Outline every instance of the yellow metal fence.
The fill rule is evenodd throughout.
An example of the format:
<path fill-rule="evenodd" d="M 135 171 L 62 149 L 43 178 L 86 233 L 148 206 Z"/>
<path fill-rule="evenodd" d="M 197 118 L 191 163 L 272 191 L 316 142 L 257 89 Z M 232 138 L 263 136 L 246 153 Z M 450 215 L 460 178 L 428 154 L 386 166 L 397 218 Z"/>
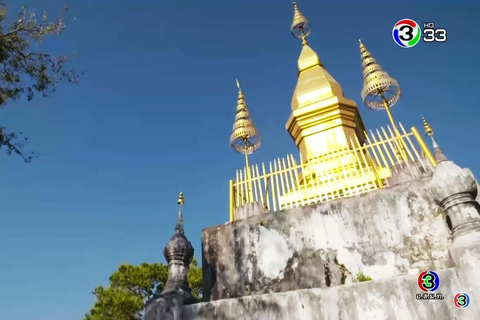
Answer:
<path fill-rule="evenodd" d="M 361 144 L 356 138 L 350 141 L 350 147 L 332 152 L 307 161 L 298 163 L 293 155 L 289 155 L 285 158 L 272 160 L 268 164 L 254 165 L 242 170 L 237 170 L 235 180 L 230 180 L 230 221 L 234 220 L 234 213 L 235 209 L 246 204 L 255 202 L 260 203 L 268 210 L 273 212 L 280 210 L 357 195 L 388 186 L 388 179 L 391 175 L 391 168 L 399 163 L 403 163 L 407 170 L 412 170 L 412 163 L 417 162 L 427 170 L 426 166 L 433 168 L 436 164 L 432 154 L 416 128 L 412 127 L 408 133 L 400 123 L 398 135 L 389 127 L 367 133 L 365 143 Z M 331 163 L 343 163 L 332 167 Z"/>

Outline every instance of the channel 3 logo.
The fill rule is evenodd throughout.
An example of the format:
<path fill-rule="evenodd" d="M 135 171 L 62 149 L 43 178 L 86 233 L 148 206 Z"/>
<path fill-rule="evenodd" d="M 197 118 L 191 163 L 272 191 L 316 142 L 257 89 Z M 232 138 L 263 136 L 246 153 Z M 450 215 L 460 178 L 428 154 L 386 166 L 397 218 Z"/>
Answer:
<path fill-rule="evenodd" d="M 411 19 L 402 19 L 395 24 L 392 31 L 392 35 L 394 42 L 398 45 L 403 48 L 411 48 L 420 42 L 420 38 L 425 42 L 445 42 L 447 39 L 447 30 L 443 28 L 435 28 L 435 24 L 432 22 L 423 22 L 423 34 L 421 28 L 418 23 Z"/>
<path fill-rule="evenodd" d="M 455 295 L 454 299 L 454 303 L 457 308 L 461 308 L 463 309 L 467 307 L 470 303 L 470 298 L 468 294 L 464 293 L 459 293 Z"/>
<path fill-rule="evenodd" d="M 439 288 L 440 282 L 440 278 L 436 272 L 432 271 L 425 271 L 420 273 L 418 277 L 417 282 L 419 289 L 423 291 L 423 293 L 416 293 L 416 300 L 444 300 L 444 297 L 442 293 L 433 293 Z"/>
<path fill-rule="evenodd" d="M 433 292 L 437 290 L 440 284 L 440 279 L 437 273 L 436 273 L 432 271 L 423 271 L 418 277 L 418 286 L 422 291 L 427 292 Z"/>

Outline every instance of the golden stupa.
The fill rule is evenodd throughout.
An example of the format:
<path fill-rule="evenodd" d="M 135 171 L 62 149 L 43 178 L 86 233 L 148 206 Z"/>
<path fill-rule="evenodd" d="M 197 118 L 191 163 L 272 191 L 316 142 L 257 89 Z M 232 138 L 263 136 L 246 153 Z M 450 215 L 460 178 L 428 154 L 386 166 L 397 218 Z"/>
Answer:
<path fill-rule="evenodd" d="M 286 125 L 287 130 L 300 150 L 303 162 L 329 153 L 335 150 L 340 150 L 350 146 L 350 139 L 358 138 L 361 143 L 364 139 L 364 125 L 355 102 L 344 97 L 342 87 L 329 73 L 322 64 L 317 54 L 309 45 L 306 38 L 311 31 L 309 22 L 298 9 L 298 5 L 294 2 L 294 18 L 291 28 L 294 37 L 302 39 L 302 49 L 298 61 L 298 81 L 293 95 L 291 107 L 292 113 Z"/>
<path fill-rule="evenodd" d="M 353 150 L 357 145 L 363 145 L 365 138 L 365 127 L 355 101 L 344 97 L 342 88 L 326 69 L 320 60 L 318 55 L 309 45 L 307 38 L 311 31 L 310 23 L 299 10 L 298 5 L 294 2 L 294 17 L 291 27 L 291 32 L 294 37 L 302 40 L 302 47 L 298 62 L 298 81 L 293 95 L 291 107 L 292 113 L 285 127 L 299 149 L 301 162 L 310 164 L 309 169 L 303 171 L 300 183 L 302 185 L 301 190 L 297 190 L 295 195 L 287 193 L 280 201 L 280 206 L 291 202 L 293 197 L 298 197 L 301 192 L 305 202 L 313 198 L 319 193 L 343 192 L 348 189 L 377 184 L 381 178 L 389 172 L 383 173 L 370 166 L 367 156 Z M 359 165 L 365 170 L 359 174 Z"/>
<path fill-rule="evenodd" d="M 364 80 L 364 85 L 361 96 L 364 103 L 371 109 L 385 109 L 391 124 L 385 128 L 367 133 L 355 101 L 345 97 L 341 86 L 326 69 L 316 52 L 311 48 L 307 38 L 312 30 L 309 22 L 300 11 L 297 4 L 293 2 L 294 16 L 290 31 L 294 37 L 301 40 L 302 46 L 298 62 L 298 78 L 291 104 L 292 111 L 285 127 L 299 150 L 300 160 L 296 161 L 292 154 L 283 159 L 275 159 L 266 164 L 250 165 L 248 155 L 257 150 L 260 142 L 258 132 L 253 125 L 240 88 L 236 120 L 231 138 L 232 148 L 246 156 L 246 167 L 242 170 L 237 170 L 236 179 L 230 181 L 230 221 L 235 219 L 235 210 L 246 205 L 275 212 L 279 210 L 348 197 L 379 189 L 389 185 L 392 177 L 393 171 L 405 168 L 413 177 L 419 165 L 422 172 L 427 172 L 436 165 L 435 160 L 416 128 L 412 127 L 408 132 L 400 123 L 397 127 L 390 110 L 399 100 L 401 92 L 398 82 L 382 69 L 364 45 L 360 41 L 360 51 Z"/>

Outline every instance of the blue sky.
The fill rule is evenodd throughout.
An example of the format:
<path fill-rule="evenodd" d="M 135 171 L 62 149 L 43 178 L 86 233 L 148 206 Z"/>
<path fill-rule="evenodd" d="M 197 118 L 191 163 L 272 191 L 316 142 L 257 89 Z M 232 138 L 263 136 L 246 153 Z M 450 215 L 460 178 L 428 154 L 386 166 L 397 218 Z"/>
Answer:
<path fill-rule="evenodd" d="M 61 85 L 49 98 L 9 103 L 0 113 L 1 124 L 12 130 L 21 131 L 31 139 L 25 151 L 38 151 L 42 156 L 28 165 L 19 158 L 0 153 L 0 318 L 7 320 L 53 320 L 80 319 L 93 303 L 92 288 L 108 282 L 108 277 L 121 263 L 164 262 L 162 249 L 173 233 L 177 209 L 176 201 L 179 190 L 185 193 L 185 230 L 200 259 L 201 228 L 226 222 L 228 218 L 228 181 L 244 163 L 244 158 L 230 150 L 229 139 L 234 118 L 237 94 L 235 78 L 240 80 L 255 123 L 262 135 L 262 148 L 250 158 L 253 164 L 298 152 L 285 129 L 296 79 L 296 61 L 302 45 L 288 33 L 293 11 L 290 1 L 219 0 L 215 1 L 169 0 L 126 1 L 122 0 L 70 0 L 68 28 L 61 38 L 45 42 L 43 49 L 69 55 L 75 68 L 88 71 L 78 85 Z M 314 29 L 308 40 L 328 70 L 343 87 L 346 96 L 357 102 L 367 128 L 377 128 L 388 123 L 386 112 L 369 110 L 361 103 L 360 94 L 363 83 L 357 38 L 361 38 L 384 69 L 400 83 L 404 94 L 393 110 L 394 117 L 406 126 L 421 126 L 421 114 L 427 118 L 436 131 L 436 137 L 447 155 L 480 176 L 478 138 L 478 87 L 480 76 L 478 58 L 474 53 L 480 51 L 476 20 L 480 13 L 480 5 L 474 1 L 410 1 L 394 2 L 322 1 L 304 0 L 299 2 L 301 10 L 310 20 Z M 440 44 L 420 43 L 412 49 L 402 49 L 393 42 L 391 32 L 393 25 L 402 18 L 411 18 L 418 22 L 431 21 L 448 30 L 448 42 Z M 64 0 L 10 0 L 11 14 L 24 3 L 38 12 L 46 9 L 54 16 Z"/>

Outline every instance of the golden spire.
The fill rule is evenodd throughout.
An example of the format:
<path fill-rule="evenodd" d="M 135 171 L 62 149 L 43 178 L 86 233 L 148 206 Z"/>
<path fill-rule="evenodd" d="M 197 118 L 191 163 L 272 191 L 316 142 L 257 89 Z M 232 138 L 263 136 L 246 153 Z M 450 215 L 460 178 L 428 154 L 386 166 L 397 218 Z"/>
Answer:
<path fill-rule="evenodd" d="M 424 124 L 425 135 L 431 137 L 433 137 L 434 133 L 434 131 L 424 117 L 422 115 L 423 126 Z"/>
<path fill-rule="evenodd" d="M 245 101 L 244 95 L 240 87 L 238 80 L 236 80 L 238 89 L 238 99 L 237 104 L 235 121 L 233 126 L 233 130 L 232 134 L 230 138 L 230 142 L 233 149 L 239 153 L 246 154 L 251 154 L 257 150 L 260 146 L 261 141 L 258 131 L 254 125 Z"/>
<path fill-rule="evenodd" d="M 307 36 L 311 33 L 311 29 L 309 21 L 306 19 L 300 11 L 298 7 L 297 3 L 293 2 L 294 10 L 294 16 L 293 21 L 291 25 L 291 32 L 294 37 L 298 39 L 302 38 L 302 44 L 304 45 L 308 45 L 307 38 Z"/>
<path fill-rule="evenodd" d="M 397 138 L 398 149 L 396 150 L 403 159 L 406 160 L 406 156 L 401 137 L 390 110 L 398 101 L 401 95 L 401 90 L 398 82 L 387 74 L 376 61 L 359 38 L 359 40 L 364 80 L 364 86 L 361 93 L 362 99 L 363 101 L 369 108 L 379 110 L 385 109 Z"/>
<path fill-rule="evenodd" d="M 360 50 L 362 62 L 364 82 L 364 86 L 361 94 L 363 102 L 371 109 L 387 109 L 385 101 L 391 109 L 399 100 L 401 93 L 400 87 L 396 80 L 388 75 L 375 60 L 360 39 Z"/>
<path fill-rule="evenodd" d="M 291 32 L 294 37 L 298 39 L 302 38 L 303 46 L 298 61 L 299 78 L 296 91 L 293 98 L 292 105 L 293 111 L 303 105 L 311 104 L 314 100 L 325 100 L 337 96 L 343 97 L 343 90 L 336 80 L 329 74 L 320 60 L 318 55 L 307 43 L 306 38 L 311 32 L 311 27 L 309 22 L 299 10 L 298 6 L 294 1 L 294 14 L 293 21 L 291 25 Z"/>
<path fill-rule="evenodd" d="M 237 86 L 239 91 L 237 104 L 235 121 L 233 127 L 233 131 L 230 138 L 230 143 L 232 147 L 236 152 L 245 154 L 247 180 L 250 181 L 250 168 L 248 155 L 253 153 L 260 147 L 261 141 L 259 133 L 254 125 L 245 101 L 244 95 L 237 79 L 236 80 Z M 253 199 L 253 192 L 251 186 L 249 186 L 248 194 L 246 196 L 247 198 Z"/>
<path fill-rule="evenodd" d="M 306 41 L 306 37 L 311 33 L 310 23 L 299 10 L 298 5 L 293 3 L 294 15 L 291 27 L 291 33 L 295 38 L 304 40 L 298 62 L 298 79 L 291 105 L 292 113 L 286 125 L 287 130 L 300 151 L 302 160 L 306 162 L 310 159 L 347 147 L 357 138 L 363 143 L 363 133 L 365 129 L 355 102 L 344 97 L 342 87 L 330 74 L 321 62 L 318 55 L 309 45 Z"/>

